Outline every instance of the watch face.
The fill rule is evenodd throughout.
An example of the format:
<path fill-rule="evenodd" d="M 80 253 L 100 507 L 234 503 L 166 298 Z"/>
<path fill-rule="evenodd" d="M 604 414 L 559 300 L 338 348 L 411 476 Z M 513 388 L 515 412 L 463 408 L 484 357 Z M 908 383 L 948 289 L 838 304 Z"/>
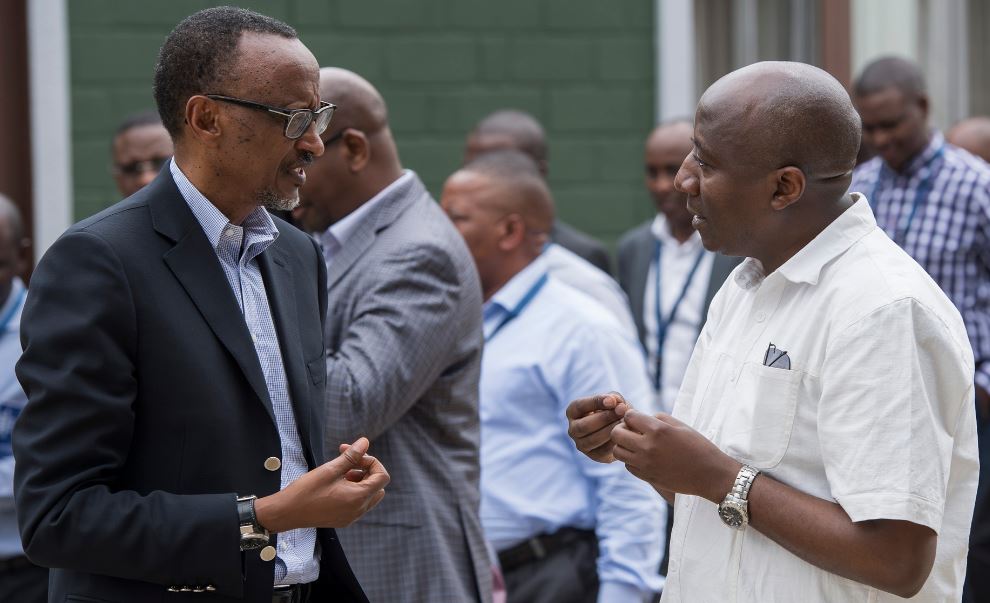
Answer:
<path fill-rule="evenodd" d="M 240 543 L 242 550 L 258 548 L 265 546 L 269 543 L 269 537 L 263 534 L 242 534 Z"/>
<path fill-rule="evenodd" d="M 739 528 L 743 526 L 744 522 L 744 518 L 740 510 L 733 506 L 723 505 L 719 509 L 719 514 L 723 522 L 729 526 L 735 528 Z"/>

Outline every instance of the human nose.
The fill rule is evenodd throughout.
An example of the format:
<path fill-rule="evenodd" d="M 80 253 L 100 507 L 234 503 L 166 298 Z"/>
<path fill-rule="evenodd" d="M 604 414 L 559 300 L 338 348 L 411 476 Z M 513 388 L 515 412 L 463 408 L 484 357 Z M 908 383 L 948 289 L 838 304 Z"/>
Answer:
<path fill-rule="evenodd" d="M 692 155 L 689 153 L 682 162 L 673 182 L 675 190 L 694 197 L 698 194 L 700 181 L 695 172 L 692 163 Z"/>
<path fill-rule="evenodd" d="M 296 148 L 302 151 L 306 151 L 310 153 L 315 157 L 322 156 L 325 150 L 325 146 L 320 136 L 316 131 L 316 120 L 314 120 L 307 128 L 303 135 L 296 140 Z"/>

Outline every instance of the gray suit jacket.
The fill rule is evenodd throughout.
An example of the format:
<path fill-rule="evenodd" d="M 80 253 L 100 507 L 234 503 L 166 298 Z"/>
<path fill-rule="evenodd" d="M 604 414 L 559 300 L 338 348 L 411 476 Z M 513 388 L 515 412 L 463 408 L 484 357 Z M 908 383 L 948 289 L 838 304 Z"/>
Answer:
<path fill-rule="evenodd" d="M 641 343 L 645 344 L 645 329 L 643 315 L 646 280 L 655 250 L 655 238 L 651 231 L 652 219 L 622 235 L 618 244 L 618 273 L 620 285 L 628 297 Z M 716 254 L 710 275 L 702 313 L 702 322 L 706 319 L 709 306 L 714 296 L 730 273 L 744 259 Z"/>
<path fill-rule="evenodd" d="M 415 174 L 411 181 L 392 191 L 361 222 L 332 261 L 328 273 L 329 307 L 325 335 L 327 351 L 327 451 L 335 451 L 339 444 L 366 434 L 372 442 L 371 453 L 382 461 L 393 479 L 382 502 L 354 525 L 337 531 L 352 567 L 372 603 L 491 601 L 491 566 L 479 517 L 479 454 L 480 438 L 478 386 L 483 339 L 481 325 L 481 289 L 476 268 L 463 240 Z"/>

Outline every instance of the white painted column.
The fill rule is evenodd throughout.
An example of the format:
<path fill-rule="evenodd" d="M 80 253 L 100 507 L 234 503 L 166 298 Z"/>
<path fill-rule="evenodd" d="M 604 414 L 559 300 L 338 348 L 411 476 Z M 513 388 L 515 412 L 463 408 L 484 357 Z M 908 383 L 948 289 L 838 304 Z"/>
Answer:
<path fill-rule="evenodd" d="M 857 75 L 867 63 L 882 56 L 897 55 L 916 60 L 920 60 L 920 51 L 917 0 L 852 0 L 851 5 L 853 78 Z"/>
<path fill-rule="evenodd" d="M 696 79 L 695 29 L 693 0 L 655 0 L 656 23 L 655 30 L 655 42 L 657 55 L 656 68 L 656 117 L 658 122 L 673 118 L 684 117 L 693 118 L 698 98 Z"/>
<path fill-rule="evenodd" d="M 930 121 L 935 126 L 944 129 L 961 119 L 969 116 L 969 67 L 967 10 L 965 0 L 941 0 L 928 3 L 927 29 L 922 37 L 922 64 L 927 77 L 931 102 Z"/>
<path fill-rule="evenodd" d="M 69 80 L 67 0 L 30 0 L 27 4 L 29 83 L 31 114 L 32 192 L 34 215 L 33 241 L 36 257 L 40 258 L 44 252 L 72 222 L 72 141 L 70 121 L 71 99 Z"/>

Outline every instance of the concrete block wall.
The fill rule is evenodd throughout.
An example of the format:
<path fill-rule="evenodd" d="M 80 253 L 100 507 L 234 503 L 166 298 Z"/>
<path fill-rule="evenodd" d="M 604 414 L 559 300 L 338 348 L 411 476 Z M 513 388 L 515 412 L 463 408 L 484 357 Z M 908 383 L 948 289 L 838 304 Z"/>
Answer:
<path fill-rule="evenodd" d="M 344 66 L 365 76 L 381 90 L 389 105 L 392 125 L 405 166 L 417 171 L 437 197 L 445 178 L 460 165 L 465 134 L 478 119 L 496 108 L 513 107 L 532 112 L 546 127 L 550 142 L 550 181 L 562 218 L 611 244 L 622 231 L 648 217 L 652 211 L 642 185 L 642 143 L 653 122 L 654 92 L 653 0 L 606 2 L 591 0 L 261 0 L 237 2 L 293 24 L 322 65 Z M 193 0 L 150 3 L 127 0 L 69 0 L 75 218 L 85 217 L 117 201 L 109 170 L 109 140 L 119 120 L 129 112 L 154 107 L 150 86 L 157 50 L 170 29 L 187 14 L 216 3 Z"/>

